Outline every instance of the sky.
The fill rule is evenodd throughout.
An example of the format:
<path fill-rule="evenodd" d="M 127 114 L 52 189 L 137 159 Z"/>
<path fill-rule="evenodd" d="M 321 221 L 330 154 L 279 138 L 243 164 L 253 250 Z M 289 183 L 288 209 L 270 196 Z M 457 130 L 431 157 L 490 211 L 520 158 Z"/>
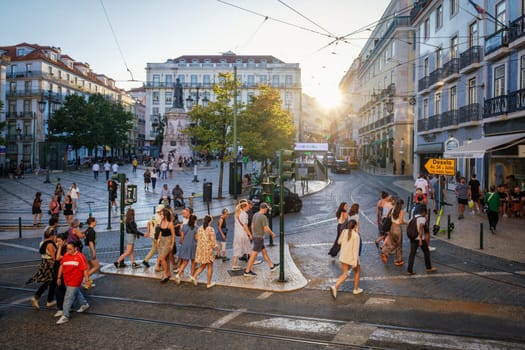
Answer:
<path fill-rule="evenodd" d="M 87 62 L 93 71 L 115 79 L 118 86 L 124 89 L 140 86 L 146 77 L 145 67 L 147 63 L 160 62 L 183 55 L 213 55 L 228 51 L 246 55 L 272 55 L 288 63 L 299 63 L 301 68 L 303 92 L 316 98 L 325 107 L 333 107 L 338 99 L 338 83 L 359 53 L 371 31 L 366 30 L 347 36 L 347 42 L 334 41 L 333 37 L 341 37 L 374 25 L 384 12 L 389 0 L 143 0 L 32 0 L 18 1 L 0 0 L 0 22 L 3 28 L 0 34 L 0 46 L 14 45 L 22 42 L 60 47 L 63 53 L 78 61 Z M 141 82 L 128 82 L 132 77 Z"/>

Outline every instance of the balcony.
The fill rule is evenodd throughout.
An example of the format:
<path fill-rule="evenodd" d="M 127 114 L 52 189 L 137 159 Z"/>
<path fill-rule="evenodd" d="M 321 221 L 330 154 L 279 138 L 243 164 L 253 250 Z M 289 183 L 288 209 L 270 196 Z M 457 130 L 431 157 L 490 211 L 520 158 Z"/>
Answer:
<path fill-rule="evenodd" d="M 457 110 L 450 110 L 441 114 L 441 127 L 443 128 L 451 126 L 457 126 L 459 118 L 459 111 Z"/>
<path fill-rule="evenodd" d="M 412 22 L 413 21 L 431 1 L 432 0 L 419 0 L 415 3 L 414 3 L 412 8 L 410 12 L 410 16 Z"/>
<path fill-rule="evenodd" d="M 508 113 L 508 99 L 507 95 L 503 95 L 492 98 L 484 100 L 484 105 L 483 118 L 488 118 Z"/>
<path fill-rule="evenodd" d="M 435 115 L 431 116 L 428 119 L 427 126 L 427 130 L 430 130 L 440 128 L 440 114 Z"/>
<path fill-rule="evenodd" d="M 461 74 L 465 74 L 477 69 L 481 66 L 482 52 L 482 48 L 479 46 L 473 46 L 460 54 L 460 70 Z"/>
<path fill-rule="evenodd" d="M 428 88 L 430 84 L 429 83 L 429 78 L 430 77 L 426 76 L 420 79 L 419 78 L 418 85 L 418 91 L 420 92 L 427 89 Z"/>
<path fill-rule="evenodd" d="M 426 118 L 424 119 L 419 119 L 417 125 L 417 131 L 419 132 L 423 132 L 428 130 L 428 119 Z"/>
<path fill-rule="evenodd" d="M 508 112 L 513 112 L 525 110 L 525 89 L 519 89 L 521 90 L 514 91 L 509 93 L 508 98 Z"/>
<path fill-rule="evenodd" d="M 525 15 L 522 15 L 517 19 L 511 22 L 509 26 L 509 48 L 514 49 L 520 48 L 525 46 Z"/>
<path fill-rule="evenodd" d="M 479 103 L 474 103 L 464 106 L 460 107 L 459 114 L 459 123 L 466 123 L 470 122 L 479 121 L 481 118 L 481 114 L 480 107 Z"/>
<path fill-rule="evenodd" d="M 460 76 L 459 71 L 460 63 L 460 59 L 458 58 L 454 58 L 449 61 L 443 65 L 442 70 L 442 77 L 446 83 L 459 79 Z"/>
<path fill-rule="evenodd" d="M 24 119 L 29 120 L 34 118 L 35 116 L 35 112 L 7 112 L 6 114 L 6 118 L 9 119 Z"/>
<path fill-rule="evenodd" d="M 485 54 L 485 58 L 490 61 L 496 60 L 508 54 L 510 50 L 508 47 L 508 33 L 506 29 L 502 29 L 490 35 L 485 38 L 485 49 L 484 47 Z"/>
<path fill-rule="evenodd" d="M 443 84 L 437 84 L 441 82 L 442 76 L 442 68 L 438 68 L 436 69 L 430 73 L 429 78 L 429 87 L 434 87 L 435 84 L 437 86 L 435 87 L 442 85 Z"/>

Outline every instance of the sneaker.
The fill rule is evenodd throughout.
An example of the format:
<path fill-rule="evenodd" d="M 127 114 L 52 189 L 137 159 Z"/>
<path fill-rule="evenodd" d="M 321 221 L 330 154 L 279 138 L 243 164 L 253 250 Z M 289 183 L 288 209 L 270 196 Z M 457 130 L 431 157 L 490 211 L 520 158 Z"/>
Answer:
<path fill-rule="evenodd" d="M 88 308 L 89 310 L 90 305 L 88 304 L 83 304 L 85 305 L 81 305 L 79 309 L 78 308 L 77 313 L 82 313 L 86 311 Z"/>
<path fill-rule="evenodd" d="M 388 260 L 388 259 L 387 255 L 383 254 L 381 254 L 381 259 L 384 264 L 386 264 Z"/>
<path fill-rule="evenodd" d="M 241 267 L 237 266 L 233 266 L 231 270 L 234 271 L 240 271 L 241 269 Z"/>
<path fill-rule="evenodd" d="M 252 271 L 246 272 L 245 270 L 244 275 L 246 277 L 255 277 L 258 275 Z"/>
<path fill-rule="evenodd" d="M 34 309 L 39 310 L 39 306 L 38 299 L 36 297 L 32 297 L 31 300 L 30 299 L 32 305 Z"/>
<path fill-rule="evenodd" d="M 115 267 L 116 268 L 118 269 L 119 268 L 119 264 L 116 260 L 113 264 Z"/>
<path fill-rule="evenodd" d="M 198 281 L 192 276 L 190 276 L 190 279 L 193 285 L 196 286 L 198 285 Z"/>
<path fill-rule="evenodd" d="M 248 261 L 248 257 L 245 255 L 243 255 L 243 256 L 239 258 L 239 260 L 247 262 Z"/>
<path fill-rule="evenodd" d="M 212 288 L 217 284 L 213 282 L 209 284 L 207 284 L 206 288 L 208 289 Z"/>
<path fill-rule="evenodd" d="M 160 282 L 160 283 L 164 284 L 168 282 L 170 278 L 169 277 L 165 277 L 161 279 Z"/>
<path fill-rule="evenodd" d="M 68 322 L 69 320 L 70 319 L 62 315 L 58 321 L 55 323 L 59 325 L 59 324 L 63 324 Z"/>
<path fill-rule="evenodd" d="M 400 261 L 398 262 L 394 262 L 394 265 L 399 266 L 403 266 L 404 265 L 404 261 Z"/>
<path fill-rule="evenodd" d="M 222 261 L 225 262 L 229 261 L 230 259 L 228 257 L 224 256 L 223 258 L 222 256 Z"/>
<path fill-rule="evenodd" d="M 56 305 L 56 301 L 50 301 L 52 302 L 47 302 L 46 304 L 46 308 L 47 307 L 49 308 L 54 306 Z"/>
<path fill-rule="evenodd" d="M 258 259 L 254 261 L 253 265 L 258 265 L 262 263 L 262 260 Z"/>
<path fill-rule="evenodd" d="M 429 246 L 428 249 L 429 247 L 429 251 L 434 251 L 437 249 L 434 247 Z"/>
<path fill-rule="evenodd" d="M 136 269 L 140 267 L 140 265 L 135 262 L 132 263 L 132 268 L 135 269 Z"/>
<path fill-rule="evenodd" d="M 270 271 L 274 271 L 279 267 L 279 263 L 274 263 L 272 267 L 271 266 Z"/>
<path fill-rule="evenodd" d="M 410 276 L 416 275 L 416 273 L 412 271 L 408 271 L 407 274 Z"/>
<path fill-rule="evenodd" d="M 150 266 L 148 262 L 147 261 L 143 261 L 142 264 L 147 268 L 151 267 Z"/>
<path fill-rule="evenodd" d="M 128 266 L 123 262 L 125 261 L 121 261 L 118 267 L 120 268 L 124 268 Z"/>
<path fill-rule="evenodd" d="M 333 287 L 330 287 L 330 291 L 333 298 L 336 299 L 337 295 L 337 288 L 336 290 L 335 286 L 331 286 Z"/>
<path fill-rule="evenodd" d="M 354 289 L 353 292 L 354 295 L 357 295 L 362 293 L 363 291 L 363 289 L 359 288 L 358 289 Z"/>
<path fill-rule="evenodd" d="M 53 316 L 55 317 L 59 317 L 63 316 L 63 312 L 62 310 L 58 310 Z"/>
<path fill-rule="evenodd" d="M 175 275 L 175 283 L 178 285 L 180 285 L 181 282 L 180 275 L 176 274 L 178 275 Z"/>
<path fill-rule="evenodd" d="M 426 269 L 426 272 L 429 273 L 437 271 L 437 268 L 433 267 L 429 268 L 431 269 Z"/>

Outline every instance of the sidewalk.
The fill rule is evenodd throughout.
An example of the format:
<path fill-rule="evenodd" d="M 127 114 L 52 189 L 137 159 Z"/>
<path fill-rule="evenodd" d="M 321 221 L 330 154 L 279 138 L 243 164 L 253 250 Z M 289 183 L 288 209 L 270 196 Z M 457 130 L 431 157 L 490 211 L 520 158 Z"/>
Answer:
<path fill-rule="evenodd" d="M 446 233 L 440 232 L 437 236 L 431 235 L 431 239 L 440 239 L 459 246 L 512 261 L 525 262 L 525 241 L 523 236 L 525 224 L 525 218 L 510 218 L 500 217 L 497 227 L 496 234 L 492 234 L 489 229 L 488 220 L 486 213 L 477 214 L 472 214 L 471 210 L 466 207 L 464 219 L 458 220 L 457 200 L 454 191 L 448 190 L 446 197 L 446 202 L 453 205 L 444 207 L 444 212 L 440 226 L 442 229 L 447 227 L 447 218 L 450 214 L 450 220 L 454 225 L 454 229 L 449 240 Z M 414 180 L 401 180 L 394 184 L 410 192 L 414 191 Z M 431 231 L 436 219 L 436 215 L 430 210 L 430 227 Z M 480 227 L 483 223 L 483 249 L 480 248 Z M 428 208 L 432 208 L 432 204 L 430 200 Z"/>

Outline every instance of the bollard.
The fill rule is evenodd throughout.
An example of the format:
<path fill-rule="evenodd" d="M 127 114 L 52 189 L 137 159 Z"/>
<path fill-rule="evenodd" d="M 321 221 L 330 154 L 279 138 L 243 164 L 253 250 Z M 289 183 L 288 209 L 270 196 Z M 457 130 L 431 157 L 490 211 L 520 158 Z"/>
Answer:
<path fill-rule="evenodd" d="M 153 206 L 153 215 L 157 214 L 156 213 L 156 208 L 157 207 Z"/>
<path fill-rule="evenodd" d="M 19 238 L 22 238 L 22 219 L 23 218 L 19 217 L 19 226 L 18 224 L 19 228 Z"/>
<path fill-rule="evenodd" d="M 450 215 L 448 215 L 447 220 L 447 234 L 449 241 L 451 237 L 450 221 Z"/>
<path fill-rule="evenodd" d="M 480 248 L 481 250 L 485 249 L 483 247 L 483 223 L 480 223 Z"/>

